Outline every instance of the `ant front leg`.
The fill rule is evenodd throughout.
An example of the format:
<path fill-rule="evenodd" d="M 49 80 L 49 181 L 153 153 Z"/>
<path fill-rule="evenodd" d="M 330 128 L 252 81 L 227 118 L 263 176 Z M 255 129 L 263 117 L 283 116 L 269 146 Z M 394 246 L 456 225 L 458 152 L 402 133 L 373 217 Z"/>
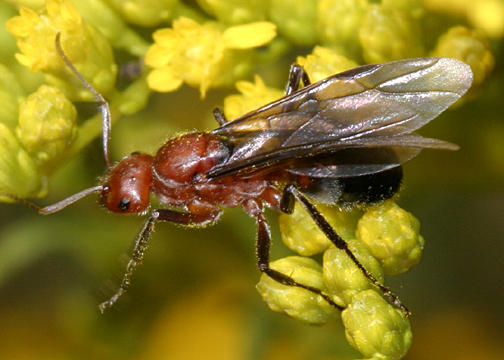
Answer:
<path fill-rule="evenodd" d="M 271 238 L 268 224 L 262 213 L 255 215 L 258 227 L 257 244 L 257 258 L 259 270 L 278 282 L 284 285 L 300 287 L 319 295 L 330 304 L 339 310 L 343 310 L 344 308 L 333 301 L 330 296 L 322 292 L 320 289 L 299 283 L 290 277 L 280 272 L 270 268 L 269 257 Z"/>
<path fill-rule="evenodd" d="M 222 212 L 218 211 L 213 211 L 206 214 L 195 214 L 187 212 L 180 212 L 167 209 L 158 209 L 153 211 L 145 222 L 142 228 L 134 242 L 130 257 L 120 286 L 116 293 L 108 300 L 99 305 L 99 310 L 103 313 L 106 309 L 111 307 L 116 303 L 120 296 L 124 294 L 128 289 L 130 285 L 132 276 L 137 266 L 142 263 L 145 255 L 152 232 L 157 221 L 165 221 L 182 225 L 197 226 L 202 226 L 216 221 Z"/>
<path fill-rule="evenodd" d="M 285 91 L 285 95 L 289 95 L 294 92 L 298 90 L 301 81 L 303 82 L 303 86 L 308 86 L 311 82 L 308 75 L 302 66 L 296 64 L 292 64 L 289 71 L 289 79 Z"/>
<path fill-rule="evenodd" d="M 343 250 L 347 255 L 362 272 L 371 283 L 380 290 L 387 300 L 397 308 L 401 310 L 406 317 L 410 316 L 411 312 L 407 308 L 401 301 L 398 296 L 394 294 L 391 290 L 379 283 L 375 277 L 361 264 L 349 248 L 347 243 L 340 237 L 318 210 L 294 185 L 290 184 L 284 188 L 284 193 L 282 197 L 282 200 L 285 204 L 290 196 L 287 193 L 291 194 L 304 208 L 309 214 L 319 228 L 334 245 L 339 249 Z"/>

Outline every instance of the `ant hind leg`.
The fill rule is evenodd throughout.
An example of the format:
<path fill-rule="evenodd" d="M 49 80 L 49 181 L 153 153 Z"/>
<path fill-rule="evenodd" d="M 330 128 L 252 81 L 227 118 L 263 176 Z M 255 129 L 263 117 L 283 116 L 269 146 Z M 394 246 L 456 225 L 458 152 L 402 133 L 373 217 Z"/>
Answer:
<path fill-rule="evenodd" d="M 347 255 L 373 285 L 378 288 L 390 303 L 397 308 L 401 310 L 406 317 L 410 316 L 410 312 L 406 306 L 401 301 L 398 296 L 389 289 L 378 282 L 376 278 L 361 264 L 349 248 L 347 243 L 341 238 L 308 198 L 301 193 L 293 184 L 285 186 L 283 198 L 288 198 L 289 196 L 284 193 L 290 193 L 305 209 L 319 228 L 334 245 L 339 249 L 343 250 Z"/>

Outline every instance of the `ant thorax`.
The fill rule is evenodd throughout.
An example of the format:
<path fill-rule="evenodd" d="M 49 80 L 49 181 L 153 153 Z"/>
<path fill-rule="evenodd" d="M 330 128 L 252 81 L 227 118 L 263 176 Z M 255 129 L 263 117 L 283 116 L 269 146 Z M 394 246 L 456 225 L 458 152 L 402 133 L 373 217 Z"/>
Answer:
<path fill-rule="evenodd" d="M 239 206 L 251 199 L 256 199 L 260 202 L 266 201 L 269 206 L 277 207 L 278 201 L 272 192 L 277 192 L 273 185 L 262 176 L 257 176 L 248 178 L 238 177 L 225 177 L 211 180 L 207 175 L 208 171 L 215 166 L 223 163 L 229 158 L 230 150 L 227 144 L 222 138 L 206 133 L 191 133 L 168 141 L 157 153 L 154 159 L 153 170 L 153 191 L 163 203 L 173 206 L 183 206 L 191 212 L 206 212 L 215 210 L 219 205 L 227 207 Z"/>

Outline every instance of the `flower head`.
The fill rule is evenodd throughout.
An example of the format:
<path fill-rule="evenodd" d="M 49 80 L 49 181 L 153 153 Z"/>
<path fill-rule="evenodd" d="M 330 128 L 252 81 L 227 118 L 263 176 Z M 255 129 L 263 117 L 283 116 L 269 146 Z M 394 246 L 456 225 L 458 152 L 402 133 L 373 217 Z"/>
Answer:
<path fill-rule="evenodd" d="M 88 81 L 102 94 L 107 94 L 115 84 L 115 76 L 117 70 L 109 43 L 95 28 L 84 22 L 77 10 L 71 2 L 64 0 L 47 0 L 45 10 L 40 14 L 26 7 L 20 8 L 20 15 L 12 18 L 6 24 L 8 30 L 17 38 L 17 42 L 20 53 L 16 54 L 17 60 L 34 72 L 43 72 L 48 82 L 62 89 L 71 99 L 80 100 L 90 100 L 94 99 L 90 93 L 79 84 L 75 86 L 75 77 L 69 71 L 56 50 L 55 43 L 56 34 L 61 33 L 61 42 L 63 50 L 71 62 Z"/>
<path fill-rule="evenodd" d="M 198 87 L 203 98 L 208 88 L 229 85 L 247 74 L 251 66 L 252 55 L 251 48 L 261 46 L 272 40 L 276 36 L 275 25 L 267 22 L 260 22 L 230 27 L 223 30 L 216 22 L 208 22 L 202 25 L 189 18 L 181 17 L 173 22 L 173 28 L 161 29 L 154 33 L 155 44 L 148 51 L 145 60 L 147 65 L 153 68 L 147 79 L 149 86 L 156 91 L 167 92 L 176 90 L 184 82 L 192 86 Z"/>

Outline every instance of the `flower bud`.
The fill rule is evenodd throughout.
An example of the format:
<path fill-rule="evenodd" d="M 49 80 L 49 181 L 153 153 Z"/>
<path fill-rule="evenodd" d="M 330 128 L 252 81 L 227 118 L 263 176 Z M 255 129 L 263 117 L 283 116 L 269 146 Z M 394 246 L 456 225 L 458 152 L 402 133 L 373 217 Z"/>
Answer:
<path fill-rule="evenodd" d="M 19 110 L 19 123 L 16 129 L 16 134 L 25 148 L 37 162 L 42 167 L 49 162 L 64 153 L 65 151 L 75 138 L 77 130 L 76 125 L 77 113 L 75 108 L 72 104 L 59 89 L 45 85 L 41 85 L 39 89 L 27 97 L 21 104 Z"/>
<path fill-rule="evenodd" d="M 379 63 L 399 59 L 423 56 L 424 52 L 419 36 L 421 32 L 419 28 L 419 24 L 410 16 L 408 12 L 392 7 L 386 7 L 382 5 L 371 5 L 368 10 L 366 15 L 359 30 L 359 36 L 363 51 L 364 60 L 369 63 Z"/>
<path fill-rule="evenodd" d="M 259 282 L 256 287 L 263 298 L 268 304 L 271 310 L 284 313 L 299 320 L 312 324 L 323 324 L 327 322 L 329 318 L 337 313 L 336 309 L 328 303 L 320 296 L 310 291 L 298 287 L 283 285 L 263 273 Z M 271 268 L 289 276 L 301 284 L 311 286 L 324 291 L 325 287 L 322 277 L 322 268 L 314 259 L 296 256 L 291 256 L 274 261 L 270 264 Z"/>
<path fill-rule="evenodd" d="M 344 304 L 350 303 L 354 295 L 369 288 L 374 288 L 370 281 L 344 251 L 335 247 L 332 247 L 325 251 L 323 258 L 323 275 L 329 294 L 336 296 L 341 299 Z M 382 284 L 384 279 L 382 269 L 379 262 L 373 257 L 365 245 L 355 239 L 347 242 L 350 250 L 364 267 L 368 271 Z"/>
<path fill-rule="evenodd" d="M 324 251 L 333 244 L 318 227 L 308 213 L 297 203 L 292 214 L 281 214 L 279 218 L 279 224 L 283 242 L 292 250 L 301 255 L 310 256 Z M 318 208 L 337 233 L 344 239 L 352 239 L 355 235 L 355 229 L 358 219 L 361 214 L 361 210 L 353 209 L 348 211 L 343 208 L 319 205 Z"/>
<path fill-rule="evenodd" d="M 481 84 L 494 67 L 495 60 L 490 50 L 490 46 L 487 39 L 481 31 L 477 30 L 471 30 L 461 26 L 457 26 L 451 28 L 438 39 L 437 45 L 432 54 L 434 56 L 440 56 L 456 58 L 469 64 L 473 72 L 473 85 Z"/>
<path fill-rule="evenodd" d="M 370 207 L 358 222 L 356 233 L 357 239 L 366 244 L 372 254 L 381 264 L 384 270 L 385 274 L 394 275 L 402 273 L 408 270 L 411 266 L 415 265 L 420 261 L 424 244 L 424 238 L 419 234 L 420 226 L 419 221 L 410 213 L 402 209 L 393 200 L 389 200 L 378 205 Z"/>
<path fill-rule="evenodd" d="M 387 302 L 374 290 L 367 290 L 359 293 L 353 297 L 352 301 L 342 313 L 342 318 L 345 329 L 346 338 L 352 346 L 360 352 L 365 358 L 395 360 L 400 359 L 405 355 L 412 343 L 412 334 L 409 321 L 403 315 L 400 310 L 395 308 Z"/>

